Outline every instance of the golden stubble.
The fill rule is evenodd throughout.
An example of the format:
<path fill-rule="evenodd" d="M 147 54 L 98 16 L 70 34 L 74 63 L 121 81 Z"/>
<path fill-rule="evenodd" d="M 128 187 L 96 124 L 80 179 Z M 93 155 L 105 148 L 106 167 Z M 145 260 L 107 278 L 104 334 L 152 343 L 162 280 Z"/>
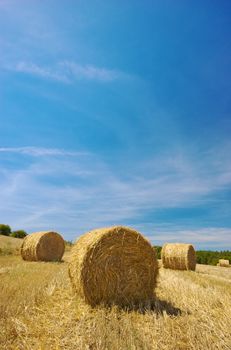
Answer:
<path fill-rule="evenodd" d="M 197 265 L 196 272 L 190 271 L 179 271 L 160 268 L 155 303 L 149 307 L 132 310 L 116 307 L 107 308 L 100 306 L 93 308 L 89 306 L 73 292 L 69 279 L 65 254 L 63 263 L 24 262 L 18 257 L 0 257 L 0 349 L 5 350 L 17 350 L 98 349 L 122 350 L 127 349 L 182 350 L 230 350 L 231 346 L 230 321 L 231 307 L 231 269 L 226 269 L 201 265 Z"/>

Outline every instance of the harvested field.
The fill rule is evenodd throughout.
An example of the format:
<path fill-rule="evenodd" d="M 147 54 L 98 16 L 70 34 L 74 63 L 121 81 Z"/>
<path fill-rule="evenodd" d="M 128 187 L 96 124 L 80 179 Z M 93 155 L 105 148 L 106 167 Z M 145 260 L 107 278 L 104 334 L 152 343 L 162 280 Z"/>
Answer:
<path fill-rule="evenodd" d="M 19 254 L 20 254 L 20 249 L 23 241 L 22 239 L 6 236 L 0 235 L 0 255 Z"/>
<path fill-rule="evenodd" d="M 64 263 L 26 262 L 15 256 L 0 256 L 0 268 L 9 269 L 0 277 L 0 326 L 2 331 L 0 335 L 0 350 L 19 350 L 96 349 L 100 350 L 104 349 L 121 350 L 127 349 L 184 350 L 230 350 L 231 346 L 230 321 L 231 307 L 231 280 L 230 269 L 224 269 L 217 267 L 197 265 L 196 272 L 160 269 L 158 284 L 156 290 L 157 299 L 152 308 L 129 311 L 118 307 L 108 308 L 99 307 L 91 308 L 73 293 L 68 275 L 68 265 L 64 254 Z"/>

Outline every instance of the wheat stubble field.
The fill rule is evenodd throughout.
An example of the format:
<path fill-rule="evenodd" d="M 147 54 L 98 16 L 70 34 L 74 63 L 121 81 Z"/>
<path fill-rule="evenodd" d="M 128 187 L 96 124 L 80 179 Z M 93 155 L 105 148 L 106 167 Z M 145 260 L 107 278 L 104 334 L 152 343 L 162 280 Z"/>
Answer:
<path fill-rule="evenodd" d="M 27 350 L 88 349 L 166 349 L 170 350 L 199 349 L 214 349 L 231 350 L 231 269 L 201 265 L 197 265 L 196 272 L 167 270 L 160 268 L 157 291 L 156 303 L 146 310 L 121 310 L 115 307 L 110 309 L 99 307 L 93 309 L 86 305 L 73 294 L 68 275 L 67 269 L 68 253 L 66 253 L 63 263 L 24 262 L 20 256 L 0 256 L 0 348 L 9 350 L 14 349 Z"/>

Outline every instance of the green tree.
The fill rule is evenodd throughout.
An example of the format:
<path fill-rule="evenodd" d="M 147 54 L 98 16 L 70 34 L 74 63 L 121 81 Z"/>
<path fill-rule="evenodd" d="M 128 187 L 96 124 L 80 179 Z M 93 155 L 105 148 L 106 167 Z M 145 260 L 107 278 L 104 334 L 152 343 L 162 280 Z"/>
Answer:
<path fill-rule="evenodd" d="M 9 236 L 11 232 L 11 229 L 9 225 L 1 224 L 0 225 L 0 235 L 2 235 Z"/>
<path fill-rule="evenodd" d="M 220 258 L 221 259 L 226 259 L 230 261 L 231 261 L 231 251 L 208 251 L 202 250 L 196 252 L 197 259 L 197 263 L 201 264 L 216 265 Z"/>
<path fill-rule="evenodd" d="M 154 246 L 155 250 L 156 250 L 157 258 L 160 259 L 161 259 L 161 253 L 162 247 L 160 246 Z"/>
<path fill-rule="evenodd" d="M 16 230 L 18 231 L 13 231 L 10 235 L 11 237 L 20 238 L 24 238 L 26 235 L 27 237 L 27 235 L 26 231 L 22 230 Z"/>

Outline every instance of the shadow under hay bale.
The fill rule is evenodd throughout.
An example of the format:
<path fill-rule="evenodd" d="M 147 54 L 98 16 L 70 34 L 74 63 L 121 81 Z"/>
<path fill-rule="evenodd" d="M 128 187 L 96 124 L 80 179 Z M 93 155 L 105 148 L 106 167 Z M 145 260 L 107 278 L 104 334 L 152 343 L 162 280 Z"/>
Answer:
<path fill-rule="evenodd" d="M 97 305 L 96 310 L 102 310 L 107 313 L 114 312 L 118 312 L 121 316 L 121 312 L 131 313 L 135 312 L 142 315 L 151 314 L 155 314 L 157 317 L 166 316 L 164 315 L 178 317 L 182 315 L 189 315 L 192 313 L 188 310 L 181 310 L 180 308 L 176 307 L 171 303 L 157 298 L 153 298 L 153 300 L 145 303 L 130 305 L 123 305 L 125 306 L 118 305 L 112 304 L 114 305 L 108 305 L 106 309 L 104 304 Z"/>
<path fill-rule="evenodd" d="M 191 270 L 195 271 L 196 265 L 196 255 L 194 247 L 190 244 L 176 243 L 166 243 L 163 247 L 161 252 L 161 256 L 163 267 L 166 268 L 178 270 Z"/>
<path fill-rule="evenodd" d="M 128 312 L 133 312 L 133 311 L 137 312 L 141 314 L 154 313 L 158 316 L 162 316 L 165 314 L 169 316 L 179 316 L 183 313 L 181 309 L 174 306 L 169 302 L 157 298 L 153 298 L 152 300 L 145 303 L 141 303 L 139 306 L 138 304 L 132 305 L 119 306 L 118 309 L 121 310 Z M 191 312 L 187 311 L 183 312 L 188 314 Z"/>
<path fill-rule="evenodd" d="M 139 233 L 131 228 L 120 226 L 106 228 L 93 230 L 83 235 L 76 243 L 72 250 L 69 266 L 69 274 L 74 291 L 84 299 L 90 306 L 95 306 L 99 304 L 124 306 L 129 305 L 141 304 L 153 299 L 158 271 L 158 266 L 156 253 L 149 242 Z"/>
<path fill-rule="evenodd" d="M 45 231 L 43 232 L 39 232 L 33 233 L 25 237 L 22 244 L 21 249 L 21 255 L 24 260 L 31 261 L 61 261 L 64 252 L 65 246 L 64 241 L 61 235 L 55 232 L 49 231 Z"/>
<path fill-rule="evenodd" d="M 154 312 L 158 315 L 162 315 L 166 314 L 170 316 L 181 316 L 183 312 L 182 311 L 180 308 L 175 307 L 169 302 L 163 300 L 157 299 L 153 302 L 151 309 Z M 190 312 L 188 311 L 184 311 L 184 313 L 190 314 Z"/>

